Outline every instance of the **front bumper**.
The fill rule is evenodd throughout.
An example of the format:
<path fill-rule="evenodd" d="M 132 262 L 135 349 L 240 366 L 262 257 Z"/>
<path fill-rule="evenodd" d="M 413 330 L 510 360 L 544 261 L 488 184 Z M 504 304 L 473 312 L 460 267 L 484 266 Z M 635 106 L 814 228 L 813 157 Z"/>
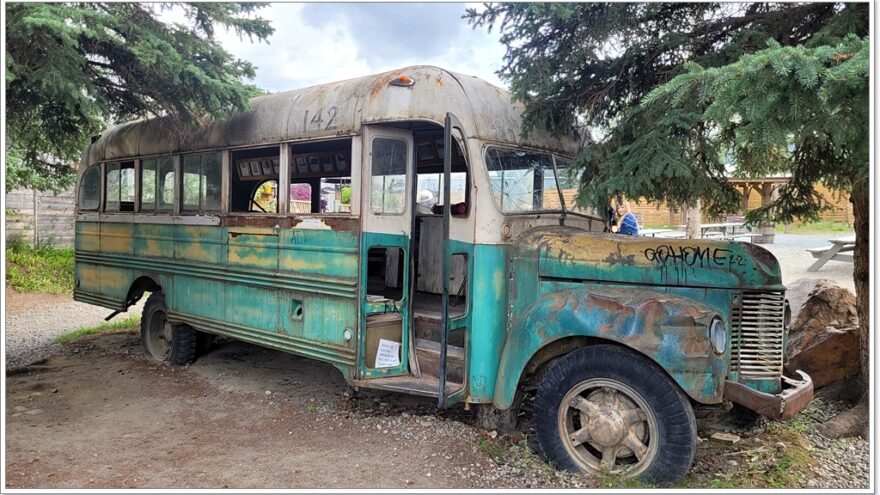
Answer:
<path fill-rule="evenodd" d="M 780 393 L 775 395 L 758 391 L 739 383 L 727 380 L 725 384 L 724 396 L 728 400 L 741 405 L 762 415 L 778 420 L 784 420 L 792 417 L 805 408 L 813 398 L 814 390 L 811 378 L 801 370 L 796 370 L 802 379 L 798 380 L 782 376 L 782 380 L 784 388 Z"/>

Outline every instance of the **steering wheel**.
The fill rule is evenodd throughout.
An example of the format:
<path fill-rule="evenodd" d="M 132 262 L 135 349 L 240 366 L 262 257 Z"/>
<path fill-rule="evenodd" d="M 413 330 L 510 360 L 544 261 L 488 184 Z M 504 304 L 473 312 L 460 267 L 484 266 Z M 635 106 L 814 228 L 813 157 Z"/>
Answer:
<path fill-rule="evenodd" d="M 263 213 L 267 213 L 267 211 L 259 204 L 252 198 L 251 197 L 250 201 L 253 205 L 260 209 Z"/>

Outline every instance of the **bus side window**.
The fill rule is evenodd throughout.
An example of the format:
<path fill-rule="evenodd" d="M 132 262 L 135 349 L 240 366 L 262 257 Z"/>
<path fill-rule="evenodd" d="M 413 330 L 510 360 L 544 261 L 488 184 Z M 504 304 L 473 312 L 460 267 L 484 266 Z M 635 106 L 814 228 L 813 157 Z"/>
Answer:
<path fill-rule="evenodd" d="M 295 144 L 290 147 L 290 177 L 289 196 L 290 214 L 318 214 L 322 213 L 339 214 L 351 213 L 352 184 L 351 177 L 351 139 L 346 139 L 314 143 Z"/>
<path fill-rule="evenodd" d="M 218 211 L 220 207 L 221 183 L 221 163 L 219 153 L 205 153 L 199 154 L 187 155 L 183 157 L 182 193 L 182 211 L 191 212 L 199 212 Z"/>
<path fill-rule="evenodd" d="M 397 139 L 381 138 L 375 138 L 372 144 L 372 160 L 371 211 L 378 214 L 399 214 L 405 212 L 406 178 L 406 154 L 407 146 L 405 141 Z"/>
<path fill-rule="evenodd" d="M 141 211 L 156 211 L 156 171 L 157 159 L 148 159 L 142 161 L 141 172 Z"/>
<path fill-rule="evenodd" d="M 134 166 L 134 162 L 115 162 L 106 164 L 105 184 L 106 192 L 105 211 L 118 212 L 118 211 L 127 212 L 134 211 L 135 181 Z"/>
<path fill-rule="evenodd" d="M 277 213 L 279 204 L 278 183 L 280 172 L 280 147 L 274 146 L 270 147 L 232 151 L 230 157 L 230 198 L 229 211 L 235 213 Z M 212 184 L 212 179 L 208 178 L 207 184 Z M 205 170 L 210 172 L 213 168 Z M 219 208 L 219 195 L 217 204 Z"/>
<path fill-rule="evenodd" d="M 170 156 L 159 160 L 157 167 L 157 210 L 164 211 L 173 211 L 174 197 L 175 177 L 173 160 Z"/>
<path fill-rule="evenodd" d="M 79 191 L 79 198 L 78 202 L 80 210 L 97 210 L 100 205 L 100 198 L 101 180 L 100 167 L 97 165 L 91 165 L 82 176 Z"/>
<path fill-rule="evenodd" d="M 146 212 L 169 211 L 173 210 L 174 180 L 173 162 L 171 156 L 142 160 L 140 179 L 141 183 L 140 196 L 141 204 L 140 211 Z"/>

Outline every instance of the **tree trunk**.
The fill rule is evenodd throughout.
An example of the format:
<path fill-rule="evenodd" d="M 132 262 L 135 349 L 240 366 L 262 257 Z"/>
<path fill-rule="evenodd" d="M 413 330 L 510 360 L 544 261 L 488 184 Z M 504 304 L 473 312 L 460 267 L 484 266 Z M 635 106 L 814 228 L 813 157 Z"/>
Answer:
<path fill-rule="evenodd" d="M 869 258 L 870 247 L 869 242 L 869 225 L 870 203 L 867 187 L 856 187 L 853 191 L 850 200 L 853 205 L 854 227 L 856 238 L 854 253 L 854 280 L 856 292 L 856 307 L 859 320 L 860 340 L 860 374 L 863 390 L 868 391 L 870 375 L 869 360 L 870 347 L 869 330 L 870 325 L 869 304 L 869 277 L 870 273 Z"/>
<path fill-rule="evenodd" d="M 698 199 L 695 206 L 687 206 L 686 238 L 690 239 L 701 239 L 701 201 Z"/>

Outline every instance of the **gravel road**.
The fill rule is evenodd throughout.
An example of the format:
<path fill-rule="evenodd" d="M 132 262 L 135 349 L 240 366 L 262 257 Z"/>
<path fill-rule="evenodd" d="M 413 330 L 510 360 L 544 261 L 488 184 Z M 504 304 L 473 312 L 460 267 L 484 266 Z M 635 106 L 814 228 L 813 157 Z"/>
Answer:
<path fill-rule="evenodd" d="M 833 234 L 776 234 L 774 244 L 762 245 L 770 251 L 778 260 L 782 269 L 783 283 L 788 284 L 800 278 L 825 279 L 830 279 L 840 286 L 854 292 L 853 264 L 839 261 L 829 261 L 817 272 L 808 272 L 807 270 L 816 260 L 805 249 L 829 246 L 828 240 L 838 238 L 845 237 L 847 233 L 835 233 Z"/>
<path fill-rule="evenodd" d="M 89 327 L 101 324 L 111 311 L 107 309 L 74 301 L 71 296 L 62 296 L 47 294 L 22 294 L 6 288 L 5 340 L 6 370 L 12 370 L 47 357 L 60 350 L 60 345 L 54 342 L 54 338 L 62 334 L 85 327 Z M 112 321 L 124 319 L 132 315 L 139 315 L 143 306 L 143 300 L 127 312 L 117 315 Z"/>

